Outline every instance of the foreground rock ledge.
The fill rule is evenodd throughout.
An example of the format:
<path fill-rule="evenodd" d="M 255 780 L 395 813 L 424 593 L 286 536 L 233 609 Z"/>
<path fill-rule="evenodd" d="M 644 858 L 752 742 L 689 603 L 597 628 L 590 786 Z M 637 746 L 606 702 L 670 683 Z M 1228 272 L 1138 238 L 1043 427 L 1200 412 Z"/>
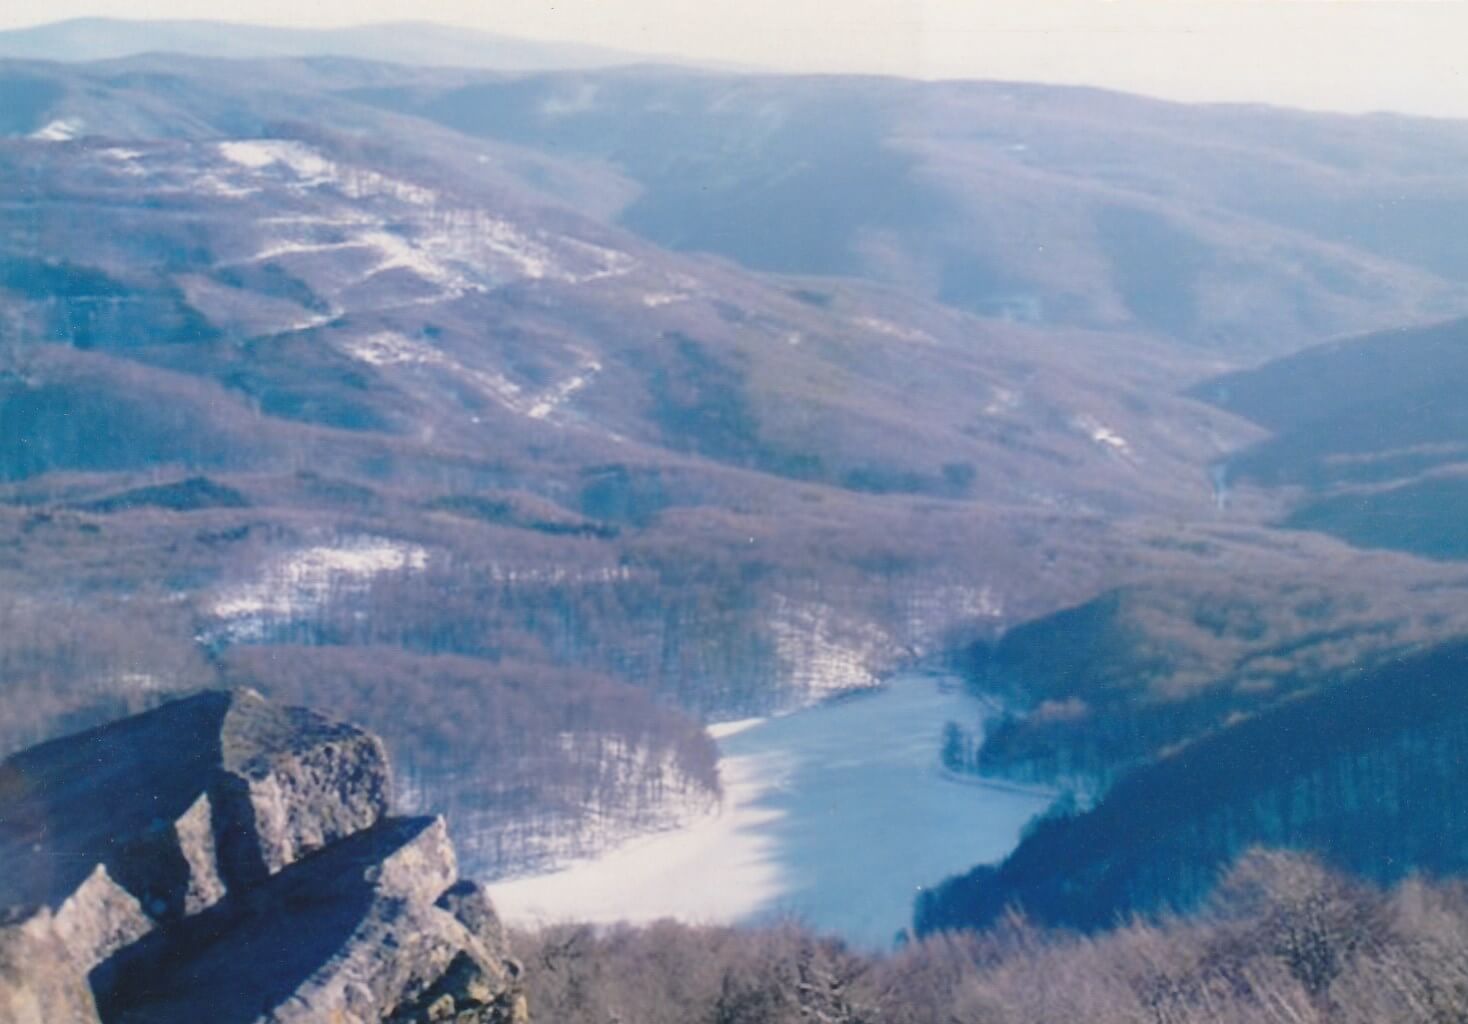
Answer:
<path fill-rule="evenodd" d="M 389 817 L 390 775 L 383 745 L 375 735 L 304 709 L 281 707 L 250 690 L 202 693 L 103 727 L 31 748 L 0 763 L 0 1020 L 8 1024 L 167 1024 L 209 1020 L 221 1024 L 333 1022 L 367 1024 L 445 1021 L 457 1024 L 509 1024 L 527 1019 L 516 964 L 506 959 L 503 933 L 488 898 L 476 884 L 458 880 L 456 856 L 442 819 Z"/>

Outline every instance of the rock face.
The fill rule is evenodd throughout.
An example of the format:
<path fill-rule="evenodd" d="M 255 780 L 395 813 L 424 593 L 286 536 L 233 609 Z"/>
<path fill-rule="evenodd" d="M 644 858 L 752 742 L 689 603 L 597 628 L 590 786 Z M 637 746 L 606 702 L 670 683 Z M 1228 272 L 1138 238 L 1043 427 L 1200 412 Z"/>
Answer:
<path fill-rule="evenodd" d="M 0 917 L 0 1019 L 10 1024 L 95 1024 L 98 1018 L 93 996 L 80 971 L 69 969 L 70 955 L 55 927 L 54 919 L 47 909 L 14 911 Z"/>
<path fill-rule="evenodd" d="M 206 692 L 111 725 L 32 748 L 0 764 L 0 1019 L 6 1022 L 139 1024 L 211 1020 L 229 1024 L 331 1021 L 347 1024 L 432 1021 L 484 1024 L 525 1020 L 516 964 L 505 959 L 503 931 L 483 890 L 458 878 L 455 854 L 441 818 L 389 818 L 389 771 L 382 743 L 366 732 L 302 709 L 278 707 L 252 691 Z"/>

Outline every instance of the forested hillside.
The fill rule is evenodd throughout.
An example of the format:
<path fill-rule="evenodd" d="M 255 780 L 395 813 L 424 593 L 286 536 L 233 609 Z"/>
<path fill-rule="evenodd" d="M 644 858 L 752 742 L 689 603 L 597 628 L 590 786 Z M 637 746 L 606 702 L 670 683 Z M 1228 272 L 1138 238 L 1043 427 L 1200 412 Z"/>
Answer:
<path fill-rule="evenodd" d="M 1092 809 L 1041 820 L 1002 865 L 980 868 L 923 896 L 917 907 L 918 927 L 927 930 L 991 924 L 1013 906 L 1042 922 L 1088 929 L 1104 928 L 1133 914 L 1191 910 L 1206 895 L 1220 867 L 1254 844 L 1310 850 L 1359 875 L 1391 883 L 1416 870 L 1453 876 L 1468 867 L 1468 823 L 1458 811 L 1468 704 L 1463 698 L 1468 649 L 1458 644 L 1391 660 L 1379 668 L 1351 671 L 1183 745 L 1119 779 Z"/>
<path fill-rule="evenodd" d="M 1458 124 L 1315 116 L 1260 108 L 1188 107 L 1091 90 L 1008 83 L 921 83 L 869 78 L 735 76 L 638 67 L 610 73 L 567 72 L 507 79 L 447 72 L 409 85 L 376 84 L 352 95 L 478 136 L 508 140 L 609 166 L 634 184 L 616 212 L 620 222 L 653 241 L 679 250 L 715 252 L 762 271 L 866 277 L 982 315 L 1041 324 L 1136 328 L 1229 359 L 1287 352 L 1311 340 L 1452 314 L 1461 308 L 1468 269 L 1453 232 L 1468 210 L 1456 168 L 1468 146 L 1468 133 Z"/>
<path fill-rule="evenodd" d="M 631 69 L 512 74 L 317 58 L 239 60 L 158 54 L 80 64 L 6 61 L 0 71 L 0 528 L 0 746 L 7 750 L 209 683 L 239 684 L 348 710 L 393 740 L 400 783 L 415 806 L 449 807 L 472 870 L 498 873 L 538 867 L 707 812 L 720 786 L 705 722 L 788 710 L 877 683 L 899 665 L 958 661 L 1007 712 L 979 744 L 974 721 L 949 731 L 948 766 L 1067 786 L 1091 799 L 1141 765 L 1161 770 L 1366 674 L 1468 633 L 1454 522 L 1460 419 L 1450 407 L 1461 322 L 1313 349 L 1337 335 L 1443 320 L 1468 310 L 1468 273 L 1457 244 L 1468 133 L 1451 123 L 1174 105 L 1087 90 Z M 1351 394 L 1385 380 L 1354 427 Z M 1321 385 L 1302 401 L 1281 400 L 1301 374 Z M 1378 528 L 1403 507 L 1429 528 Z M 1377 430 L 1432 407 L 1424 425 Z M 1382 220 L 1384 196 L 1411 217 Z"/>
<path fill-rule="evenodd" d="M 1242 451 L 1219 470 L 1225 477 L 1245 486 L 1298 491 L 1283 526 L 1332 533 L 1359 547 L 1403 550 L 1426 558 L 1460 560 L 1468 555 L 1462 523 L 1468 419 L 1460 398 L 1468 373 L 1468 321 L 1456 321 L 1344 340 L 1205 383 L 1197 393 L 1270 429 L 1273 436 Z"/>

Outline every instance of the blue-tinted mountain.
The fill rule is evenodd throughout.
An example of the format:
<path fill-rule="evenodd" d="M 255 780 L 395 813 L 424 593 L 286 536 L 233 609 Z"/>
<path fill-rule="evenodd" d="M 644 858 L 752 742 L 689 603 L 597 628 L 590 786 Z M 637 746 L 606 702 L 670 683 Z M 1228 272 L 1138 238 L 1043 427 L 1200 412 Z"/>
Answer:
<path fill-rule="evenodd" d="M 1460 643 L 1401 658 L 1371 671 L 1358 672 L 1206 736 L 1120 779 L 1092 810 L 1042 820 L 1001 865 L 981 867 L 924 895 L 917 907 L 918 925 L 925 929 L 986 926 L 1013 906 L 1038 921 L 1092 930 L 1111 926 L 1133 915 L 1193 910 L 1232 860 L 1249 847 L 1264 845 L 1309 851 L 1360 875 L 1391 883 L 1413 872 L 1456 875 L 1468 868 L 1468 823 L 1456 799 L 1465 782 L 1460 754 L 1468 725 L 1468 650 Z"/>
<path fill-rule="evenodd" d="M 1179 105 L 1086 89 L 980 82 L 919 83 L 875 78 L 736 76 L 638 68 L 497 78 L 455 75 L 407 86 L 377 85 L 353 94 L 367 101 L 416 113 L 462 131 L 608 165 L 638 186 L 616 213 L 620 222 L 668 248 L 717 253 L 757 269 L 790 273 L 860 275 L 982 314 L 1035 323 L 1135 328 L 1227 357 L 1276 354 L 1331 337 L 1460 311 L 1468 267 L 1457 239 L 1468 205 L 1457 171 L 1468 149 L 1468 129 L 1459 124 L 1391 117 L 1334 117 L 1252 107 Z"/>
<path fill-rule="evenodd" d="M 381 23 L 330 29 L 303 29 L 201 20 L 133 20 L 109 18 L 81 18 L 0 32 L 0 58 L 76 62 L 116 59 L 147 53 L 166 53 L 219 58 L 327 57 L 367 59 L 419 66 L 535 70 L 605 67 L 646 61 L 648 57 L 585 45 L 540 42 L 427 22 Z"/>
<path fill-rule="evenodd" d="M 1277 499 L 1222 501 L 1211 469 L 1269 431 L 1186 392 L 1222 369 L 1378 319 L 1399 323 L 1461 302 L 1451 267 L 1404 251 L 1355 247 L 1243 209 L 1266 179 L 1292 195 L 1380 182 L 1447 191 L 1461 140 L 1453 125 L 1184 108 L 1082 91 L 628 71 L 586 76 L 494 76 L 325 58 L 256 61 L 153 55 L 81 65 L 11 62 L 0 68 L 7 136 L 0 144 L 0 527 L 7 749 L 143 705 L 184 681 L 242 684 L 355 710 L 399 748 L 398 778 L 416 804 L 452 807 L 466 857 L 494 872 L 590 852 L 609 835 L 586 822 L 656 829 L 703 810 L 717 794 L 713 747 L 698 719 L 788 709 L 978 639 L 987 651 L 1011 628 L 1096 601 L 1094 666 L 1010 688 L 1038 731 L 1008 730 L 1013 752 L 1095 714 L 1120 723 L 1113 768 L 1285 699 L 1298 680 L 1465 632 L 1463 581 L 1437 565 L 1270 528 Z M 1023 279 L 1017 304 L 970 302 L 936 286 L 968 244 Z M 1116 122 L 1130 172 L 1103 160 Z M 1197 234 L 1175 248 L 1154 217 Z M 743 223 L 768 236 L 739 251 Z M 1187 324 L 1234 324 L 1207 338 Z"/>
<path fill-rule="evenodd" d="M 1457 320 L 1436 325 L 1392 331 L 1325 344 L 1251 370 L 1221 377 L 1199 388 L 1196 393 L 1267 428 L 1274 435 L 1228 460 L 1220 472 L 1240 484 L 1294 493 L 1285 526 L 1330 532 L 1358 546 L 1397 549 L 1432 558 L 1468 558 L 1468 535 L 1462 527 L 1468 512 L 1468 412 L 1460 398 L 1468 384 L 1468 321 Z"/>
<path fill-rule="evenodd" d="M 892 666 L 970 634 L 1082 600 L 1116 570 L 1166 555 L 1138 554 L 1125 521 L 1160 514 L 1214 516 L 1209 461 L 1258 435 L 1253 426 L 1176 392 L 1212 363 L 1138 334 L 1054 330 L 972 315 L 859 280 L 783 278 L 656 246 L 601 215 L 622 194 L 620 180 L 558 154 L 470 136 L 351 98 L 366 83 L 429 73 L 345 61 L 240 62 L 153 56 L 84 66 L 7 63 L 12 92 L 36 101 L 0 150 L 3 318 L 0 322 L 0 526 L 7 551 L 6 748 L 142 706 L 171 687 L 210 679 L 355 709 L 400 749 L 399 779 L 419 803 L 452 808 L 461 846 L 477 867 L 499 872 L 589 851 L 609 833 L 586 822 L 651 829 L 704 809 L 717 792 L 712 745 L 696 719 L 786 708 L 877 678 Z"/>

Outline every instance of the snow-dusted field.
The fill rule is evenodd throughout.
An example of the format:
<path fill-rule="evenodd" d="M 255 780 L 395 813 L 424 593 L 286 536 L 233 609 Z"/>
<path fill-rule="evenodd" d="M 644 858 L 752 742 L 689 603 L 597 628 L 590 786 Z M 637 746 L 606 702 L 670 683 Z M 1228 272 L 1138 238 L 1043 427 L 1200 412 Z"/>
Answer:
<path fill-rule="evenodd" d="M 750 923 L 790 914 L 866 948 L 886 948 L 910 922 L 912 901 L 921 888 L 979 863 L 999 859 L 1014 846 L 1025 823 L 1046 805 L 1045 797 L 949 778 L 939 766 L 942 725 L 951 718 L 973 722 L 979 707 L 951 679 L 914 675 L 897 678 L 880 691 L 859 695 L 790 716 L 717 729 L 726 797 L 721 810 L 684 828 L 639 839 L 599 857 L 546 874 L 509 880 L 491 888 L 500 913 L 511 923 L 534 925 L 574 919 L 602 923 L 671 917 L 702 923 Z"/>

